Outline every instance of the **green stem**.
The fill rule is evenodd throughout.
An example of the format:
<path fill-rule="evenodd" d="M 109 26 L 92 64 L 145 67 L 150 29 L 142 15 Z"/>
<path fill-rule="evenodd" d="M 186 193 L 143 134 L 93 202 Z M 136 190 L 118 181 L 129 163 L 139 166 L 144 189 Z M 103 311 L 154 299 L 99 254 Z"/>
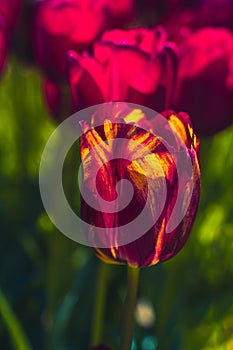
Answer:
<path fill-rule="evenodd" d="M 3 322 L 4 322 L 9 334 L 11 343 L 12 343 L 12 347 L 16 350 L 29 350 L 32 348 L 31 347 L 28 340 L 26 335 L 18 319 L 14 313 L 11 307 L 0 288 L 0 314 L 2 317 Z"/>
<path fill-rule="evenodd" d="M 125 317 L 123 327 L 123 329 L 121 345 L 120 349 L 123 350 L 129 350 L 131 349 L 133 333 L 134 323 L 134 314 L 136 301 L 138 284 L 139 278 L 139 273 L 140 269 L 138 268 L 133 268 L 129 266 L 128 269 L 128 280 L 127 293 L 125 301 Z"/>
<path fill-rule="evenodd" d="M 100 343 L 102 339 L 104 317 L 105 305 L 107 287 L 108 275 L 109 268 L 108 264 L 100 262 L 98 276 L 98 280 L 96 290 L 96 296 L 94 309 L 93 314 L 92 326 L 91 337 L 91 346 L 95 346 L 99 344 Z"/>

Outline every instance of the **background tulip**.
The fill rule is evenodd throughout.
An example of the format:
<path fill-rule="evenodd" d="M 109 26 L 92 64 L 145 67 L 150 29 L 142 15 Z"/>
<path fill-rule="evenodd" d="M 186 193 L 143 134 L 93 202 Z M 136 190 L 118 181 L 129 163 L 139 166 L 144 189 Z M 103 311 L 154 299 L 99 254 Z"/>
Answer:
<path fill-rule="evenodd" d="M 66 52 L 71 49 L 79 51 L 90 49 L 95 39 L 107 28 L 112 27 L 115 18 L 115 26 L 119 20 L 125 20 L 127 16 L 132 10 L 132 1 L 127 1 L 124 7 L 123 3 L 118 12 L 118 7 L 105 0 L 93 1 L 87 0 L 83 1 L 77 0 L 46 0 L 38 3 L 35 16 L 34 25 L 34 42 L 35 54 L 37 62 L 40 67 L 49 78 L 56 81 L 65 79 L 65 62 Z"/>
<path fill-rule="evenodd" d="M 177 7 L 169 7 L 170 10 L 167 15 L 162 15 L 158 21 L 154 15 L 154 21 L 151 22 L 155 24 L 159 21 L 166 29 L 168 36 L 169 40 L 179 42 L 186 37 L 193 31 L 207 26 L 220 27 L 227 28 L 233 30 L 233 24 L 232 20 L 233 14 L 233 2 L 230 0 L 199 0 L 201 1 L 195 0 L 197 1 L 184 2 L 182 6 Z"/>
<path fill-rule="evenodd" d="M 225 29 L 208 28 L 204 28 L 195 32 L 180 44 L 179 49 L 180 55 L 178 75 L 176 88 L 174 92 L 174 107 L 178 110 L 182 110 L 190 114 L 195 129 L 198 135 L 209 136 L 223 129 L 232 123 L 233 119 L 233 107 L 232 103 L 233 97 L 232 60 L 233 62 L 233 38 L 232 33 Z"/>
<path fill-rule="evenodd" d="M 86 54 L 80 55 L 73 51 L 69 51 L 68 56 L 68 65 L 69 81 L 75 108 L 77 110 L 81 108 L 104 102 L 115 101 L 125 101 L 140 104 L 161 111 L 169 98 L 170 88 L 173 83 L 176 67 L 176 50 L 175 45 L 166 42 L 166 35 L 163 29 L 159 27 L 151 30 L 141 27 L 127 30 L 128 31 L 116 30 L 105 32 L 99 41 L 94 44 L 93 51 L 93 56 Z"/>
<path fill-rule="evenodd" d="M 200 186 L 200 176 L 198 160 L 198 143 L 193 132 L 188 116 L 181 113 L 177 115 L 168 111 L 163 114 L 167 120 L 170 130 L 161 126 L 162 133 L 166 133 L 166 141 L 161 138 L 131 124 L 127 123 L 128 115 L 123 116 L 122 110 L 117 112 L 121 119 L 116 118 L 113 123 L 106 121 L 103 127 L 93 128 L 86 132 L 87 128 L 83 123 L 83 133 L 80 145 L 84 171 L 83 185 L 87 194 L 87 198 L 97 199 L 99 195 L 107 201 L 116 200 L 116 184 L 123 179 L 128 179 L 133 186 L 134 191 L 132 201 L 122 210 L 116 207 L 116 213 L 107 213 L 100 203 L 97 211 L 84 200 L 81 207 L 83 219 L 96 227 L 97 237 L 95 252 L 100 259 L 110 263 L 126 263 L 135 267 L 141 267 L 155 264 L 168 259 L 178 253 L 185 243 L 190 233 L 198 205 Z M 182 173 L 182 178 L 178 184 L 177 172 L 173 157 L 178 157 L 180 150 L 183 155 L 185 150 L 178 144 L 174 155 L 169 154 L 167 141 L 174 137 L 178 140 L 182 140 L 187 148 L 187 157 L 191 158 L 193 169 L 193 189 L 190 204 L 184 218 L 170 234 L 166 233 L 166 227 L 178 195 L 179 186 L 191 190 L 190 176 L 186 172 L 186 168 Z M 144 223 L 143 219 L 141 223 L 142 236 L 129 244 L 119 246 L 118 234 L 112 229 L 127 224 L 136 218 L 144 207 L 149 193 L 152 199 L 146 213 L 146 221 L 150 223 L 150 229 L 143 235 Z M 109 140 L 120 138 L 133 140 L 141 144 L 145 149 L 149 150 L 151 154 L 138 153 L 136 146 L 126 148 L 120 139 L 114 148 L 108 147 Z M 161 198 L 162 184 L 162 174 L 158 171 L 157 160 L 163 170 L 167 187 L 167 193 L 165 205 L 157 222 L 153 221 L 155 212 L 159 210 Z M 148 129 L 151 125 L 151 130 L 155 130 L 156 122 L 156 117 L 146 121 L 144 114 L 138 120 Z M 106 227 L 106 236 L 98 234 L 98 227 Z M 97 248 L 106 243 L 105 238 L 112 244 L 110 248 Z M 127 198 L 128 194 L 122 187 L 118 195 Z M 99 169 L 96 178 L 94 177 L 95 169 Z M 94 147 L 101 144 L 99 152 Z M 125 120 L 124 124 L 118 124 L 121 120 Z M 99 165 L 104 159 L 104 166 Z M 89 152 L 94 148 L 94 154 Z M 113 160 L 107 161 L 113 155 Z M 129 162 L 130 154 L 133 158 Z M 143 169 L 148 169 L 146 174 Z M 186 195 L 183 201 L 187 200 Z"/>

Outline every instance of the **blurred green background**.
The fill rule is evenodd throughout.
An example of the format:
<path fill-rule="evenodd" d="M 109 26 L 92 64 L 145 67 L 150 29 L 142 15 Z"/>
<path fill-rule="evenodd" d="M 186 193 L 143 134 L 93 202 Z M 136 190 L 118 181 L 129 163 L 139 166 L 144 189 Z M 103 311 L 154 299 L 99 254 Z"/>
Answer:
<path fill-rule="evenodd" d="M 55 229 L 45 213 L 40 197 L 38 182 L 38 172 L 41 154 L 48 138 L 57 124 L 49 116 L 44 105 L 41 89 L 41 76 L 34 68 L 21 67 L 12 60 L 0 82 L 0 207 L 1 229 L 0 262 L 0 349 L 32 350 L 85 350 L 89 349 L 96 298 L 99 271 L 102 271 L 102 288 L 106 282 L 106 291 L 102 290 L 105 304 L 102 342 L 110 346 L 114 350 L 118 348 L 122 320 L 126 281 L 126 267 L 110 265 L 103 268 L 90 249 L 71 241 Z M 233 129 L 232 127 L 207 140 L 202 140 L 201 147 L 202 189 L 198 216 L 190 238 L 182 252 L 168 262 L 141 270 L 134 338 L 132 350 L 233 350 L 233 344 L 233 144 Z M 65 166 L 64 181 L 68 192 L 75 194 L 73 188 L 76 178 L 74 167 L 76 153 L 71 151 Z M 69 200 L 76 202 L 76 196 Z"/>

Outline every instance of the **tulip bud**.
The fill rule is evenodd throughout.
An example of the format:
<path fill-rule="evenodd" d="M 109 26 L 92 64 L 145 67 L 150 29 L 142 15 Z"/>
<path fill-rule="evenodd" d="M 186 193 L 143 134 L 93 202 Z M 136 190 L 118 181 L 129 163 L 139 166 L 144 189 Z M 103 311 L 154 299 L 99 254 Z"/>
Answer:
<path fill-rule="evenodd" d="M 132 266 L 141 267 L 152 265 L 166 260 L 177 254 L 184 245 L 189 236 L 197 210 L 200 190 L 200 174 L 198 158 L 199 143 L 195 136 L 188 116 L 183 113 L 176 114 L 171 111 L 166 111 L 160 116 L 155 114 L 149 121 L 144 114 L 135 109 L 130 111 L 121 109 L 117 110 L 111 121 L 105 118 L 104 125 L 89 128 L 86 123 L 82 123 L 83 134 L 80 140 L 81 157 L 83 166 L 83 184 L 81 212 L 82 219 L 90 225 L 90 232 L 86 232 L 89 238 L 93 238 L 94 242 L 90 242 L 99 258 L 108 263 L 126 263 Z M 125 187 L 125 179 L 131 183 L 132 189 Z M 113 204 L 113 209 L 109 210 L 108 204 Z M 125 229 L 121 236 L 121 228 Z M 121 208 L 121 202 L 126 205 Z M 141 231 L 139 236 L 135 231 Z"/>

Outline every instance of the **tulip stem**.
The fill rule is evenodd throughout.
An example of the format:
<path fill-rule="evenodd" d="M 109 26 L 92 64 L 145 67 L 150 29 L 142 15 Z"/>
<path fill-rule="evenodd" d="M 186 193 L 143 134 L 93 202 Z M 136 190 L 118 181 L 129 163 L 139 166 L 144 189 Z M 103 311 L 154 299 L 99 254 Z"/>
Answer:
<path fill-rule="evenodd" d="M 134 268 L 129 266 L 128 269 L 128 281 L 127 292 L 125 302 L 125 316 L 123 325 L 123 329 L 120 349 L 123 350 L 130 350 L 132 345 L 133 332 L 134 326 L 134 316 L 135 308 L 137 293 L 139 277 L 139 273 L 140 269 L 138 268 Z"/>
<path fill-rule="evenodd" d="M 97 281 L 95 304 L 93 314 L 92 326 L 91 335 L 91 346 L 95 346 L 99 344 L 101 341 L 103 330 L 104 315 L 105 305 L 106 295 L 108 276 L 109 267 L 108 264 L 100 262 L 99 265 L 98 278 L 97 276 L 98 281 Z"/>

